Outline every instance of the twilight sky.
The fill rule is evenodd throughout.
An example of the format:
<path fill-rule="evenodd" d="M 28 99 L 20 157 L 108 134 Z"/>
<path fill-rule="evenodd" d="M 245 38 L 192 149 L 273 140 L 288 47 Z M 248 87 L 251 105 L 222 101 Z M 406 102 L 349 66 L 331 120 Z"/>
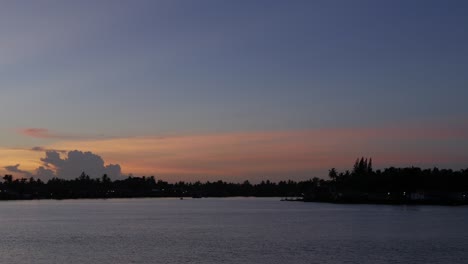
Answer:
<path fill-rule="evenodd" d="M 96 177 L 103 173 L 114 175 L 151 175 L 168 180 L 215 180 L 307 179 L 315 176 L 324 177 L 329 168 L 349 169 L 358 156 L 372 156 L 376 167 L 398 166 L 447 167 L 456 169 L 468 167 L 468 1 L 273 1 L 181 1 L 177 0 L 157 1 L 28 1 L 1 1 L 0 13 L 0 174 L 11 173 L 18 177 L 76 177 L 84 170 Z"/>

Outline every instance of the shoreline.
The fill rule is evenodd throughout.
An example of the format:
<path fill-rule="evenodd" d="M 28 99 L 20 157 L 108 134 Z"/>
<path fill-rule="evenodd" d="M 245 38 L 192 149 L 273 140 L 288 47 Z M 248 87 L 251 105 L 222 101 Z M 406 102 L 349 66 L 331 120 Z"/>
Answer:
<path fill-rule="evenodd" d="M 403 205 L 408 206 L 448 206 L 450 207 L 467 206 L 468 203 L 449 201 L 436 202 L 422 201 L 401 202 L 381 201 L 344 201 L 322 200 L 306 200 L 302 198 L 293 199 L 283 198 L 276 196 L 224 196 L 198 197 L 193 197 L 187 196 L 183 197 L 171 196 L 136 196 L 134 197 L 89 197 L 69 198 L 71 197 L 63 198 L 30 198 L 8 199 L 0 199 L 0 203 L 4 202 L 19 201 L 65 201 L 88 200 L 106 200 L 129 199 L 163 199 L 186 200 L 214 199 L 233 198 L 248 198 L 252 199 L 271 198 L 269 199 L 277 198 L 279 202 L 292 202 L 315 203 L 322 203 L 342 205 L 384 205 L 399 206 Z"/>

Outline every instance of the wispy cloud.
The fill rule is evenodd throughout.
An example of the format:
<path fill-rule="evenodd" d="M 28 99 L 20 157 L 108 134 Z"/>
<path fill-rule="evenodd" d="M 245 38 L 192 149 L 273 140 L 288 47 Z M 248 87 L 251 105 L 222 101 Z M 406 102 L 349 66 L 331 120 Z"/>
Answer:
<path fill-rule="evenodd" d="M 53 132 L 48 129 L 44 128 L 23 128 L 25 129 L 21 129 L 17 130 L 17 132 L 25 136 L 36 138 L 46 139 L 67 140 L 84 140 L 101 139 L 106 137 L 102 135 L 91 135 L 75 134 L 61 133 Z M 34 150 L 36 149 L 31 149 Z"/>
<path fill-rule="evenodd" d="M 5 166 L 4 168 L 7 172 L 12 173 L 21 174 L 27 177 L 30 177 L 34 174 L 30 173 L 32 172 L 26 171 L 19 169 L 20 164 L 16 164 L 16 165 Z"/>
<path fill-rule="evenodd" d="M 96 138 L 60 136 L 52 133 L 45 129 L 30 129 L 24 132 L 32 135 L 60 139 L 43 147 L 33 147 L 27 152 L 49 155 L 47 160 L 43 158 L 29 159 L 28 168 L 42 166 L 44 174 L 49 169 L 58 169 L 57 164 L 68 159 L 74 164 L 73 160 L 66 156 L 60 157 L 58 150 L 82 149 L 106 158 L 107 162 L 122 165 L 124 173 L 133 173 L 137 175 L 153 175 L 167 179 L 182 180 L 242 179 L 249 178 L 256 179 L 274 176 L 278 179 L 324 176 L 329 168 L 349 169 L 357 156 L 373 156 L 376 166 L 405 166 L 409 165 L 424 166 L 462 166 L 468 158 L 466 151 L 468 144 L 468 126 L 456 123 L 447 125 L 435 124 L 405 125 L 365 128 L 338 128 L 285 131 L 269 131 L 166 136 L 125 137 L 121 138 Z M 54 153 L 56 162 L 48 162 L 50 153 Z M 15 164 L 23 161 L 17 160 L 8 164 Z M 81 158 L 92 157 L 84 153 Z"/>
<path fill-rule="evenodd" d="M 461 164 L 468 156 L 464 150 L 468 142 L 468 127 L 461 125 L 448 126 L 432 125 L 409 125 L 374 128 L 317 129 L 296 131 L 273 131 L 215 134 L 185 135 L 166 137 L 139 137 L 98 140 L 58 142 L 49 147 L 69 149 L 75 146 L 105 155 L 111 162 L 121 163 L 127 172 L 142 174 L 153 174 L 168 177 L 173 177 L 214 179 L 218 177 L 226 177 L 230 178 L 256 176 L 267 177 L 274 174 L 283 178 L 293 178 L 297 175 L 323 176 L 330 167 L 349 168 L 357 156 L 373 156 L 378 165 L 446 165 Z M 452 146 L 452 142 L 458 143 Z"/>
<path fill-rule="evenodd" d="M 62 150 L 47 148 L 39 146 L 36 146 L 29 149 L 29 150 L 33 151 L 42 152 L 49 152 L 51 151 L 60 153 L 64 154 L 67 153 L 67 150 Z"/>
<path fill-rule="evenodd" d="M 24 128 L 26 129 L 22 129 L 18 130 L 19 133 L 23 135 L 35 138 L 52 139 L 62 139 L 66 140 L 75 139 L 80 139 L 84 138 L 82 136 L 65 134 L 54 133 L 44 128 Z"/>

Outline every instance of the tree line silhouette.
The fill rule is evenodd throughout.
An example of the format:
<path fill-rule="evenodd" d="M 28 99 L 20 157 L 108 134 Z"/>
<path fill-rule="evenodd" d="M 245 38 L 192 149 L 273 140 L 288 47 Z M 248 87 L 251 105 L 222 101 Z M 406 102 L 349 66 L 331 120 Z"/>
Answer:
<path fill-rule="evenodd" d="M 216 181 L 212 182 L 208 181 L 203 183 L 198 181 L 193 183 L 181 181 L 173 183 L 161 180 L 156 180 L 154 176 L 148 177 L 134 177 L 130 176 L 125 179 L 112 181 L 106 174 L 99 178 L 92 178 L 83 172 L 78 178 L 69 180 L 53 178 L 45 182 L 40 179 L 29 178 L 13 179 L 13 175 L 5 175 L 0 183 L 0 199 L 63 199 L 86 198 L 119 198 L 142 197 L 218 197 L 241 196 L 274 197 L 293 195 L 304 192 L 310 189 L 317 179 L 302 182 L 288 181 L 282 181 L 275 183 L 268 180 L 257 184 L 253 184 L 248 181 L 241 183 L 234 183 L 222 181 Z"/>
<path fill-rule="evenodd" d="M 330 169 L 328 175 L 330 179 L 321 179 L 316 177 L 306 181 L 280 181 L 276 183 L 268 180 L 255 184 L 245 181 L 241 183 L 236 183 L 221 181 L 209 182 L 180 182 L 171 183 L 151 177 L 130 177 L 120 180 L 111 180 L 106 174 L 99 178 L 92 178 L 84 172 L 75 179 L 69 180 L 53 178 L 45 182 L 40 179 L 28 178 L 14 179 L 12 175 L 5 175 L 0 183 L 0 199 L 66 199 L 89 198 L 119 198 L 142 197 L 218 197 L 241 196 L 268 197 L 294 197 L 294 199 L 284 199 L 307 201 L 349 203 L 391 203 L 464 204 L 468 203 L 468 169 L 456 171 L 449 169 L 423 169 L 414 167 L 402 168 L 396 168 L 392 167 L 381 170 L 374 170 L 372 166 L 372 159 L 359 158 L 355 163 L 351 171 L 339 172 L 334 168 Z"/>
<path fill-rule="evenodd" d="M 374 170 L 372 166 L 372 158 L 366 159 L 363 157 L 355 161 L 352 171 L 339 172 L 334 168 L 330 169 L 328 175 L 330 180 L 325 182 L 325 188 L 327 191 L 320 194 L 309 192 L 304 199 L 309 200 L 325 200 L 339 202 L 362 202 L 385 203 L 419 203 L 442 204 L 462 204 L 468 202 L 468 169 L 455 171 L 451 169 L 423 169 L 416 167 L 397 168 L 392 167 L 381 170 Z"/>

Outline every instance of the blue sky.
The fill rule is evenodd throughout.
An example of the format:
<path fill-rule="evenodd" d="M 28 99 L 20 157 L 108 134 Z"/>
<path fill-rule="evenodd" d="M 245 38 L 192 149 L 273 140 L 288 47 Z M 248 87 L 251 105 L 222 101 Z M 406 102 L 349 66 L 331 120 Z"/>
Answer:
<path fill-rule="evenodd" d="M 463 1 L 140 1 L 10 1 L 2 3 L 0 11 L 0 103 L 3 109 L 0 113 L 0 146 L 6 149 L 53 145 L 71 137 L 29 137 L 17 132 L 29 128 L 40 128 L 62 135 L 97 138 L 122 138 L 184 135 L 246 133 L 332 129 L 369 129 L 387 127 L 425 126 L 450 128 L 464 124 L 468 111 L 468 76 L 468 4 Z M 440 145 L 459 156 L 461 151 L 454 143 L 429 142 L 436 152 Z M 354 153 L 375 154 L 364 147 Z M 113 159 L 125 168 L 125 158 Z M 87 150 L 79 143 L 70 149 Z M 441 164 L 461 166 L 460 161 Z M 449 139 L 464 145 L 467 140 Z M 426 161 L 425 166 L 437 165 Z"/>

